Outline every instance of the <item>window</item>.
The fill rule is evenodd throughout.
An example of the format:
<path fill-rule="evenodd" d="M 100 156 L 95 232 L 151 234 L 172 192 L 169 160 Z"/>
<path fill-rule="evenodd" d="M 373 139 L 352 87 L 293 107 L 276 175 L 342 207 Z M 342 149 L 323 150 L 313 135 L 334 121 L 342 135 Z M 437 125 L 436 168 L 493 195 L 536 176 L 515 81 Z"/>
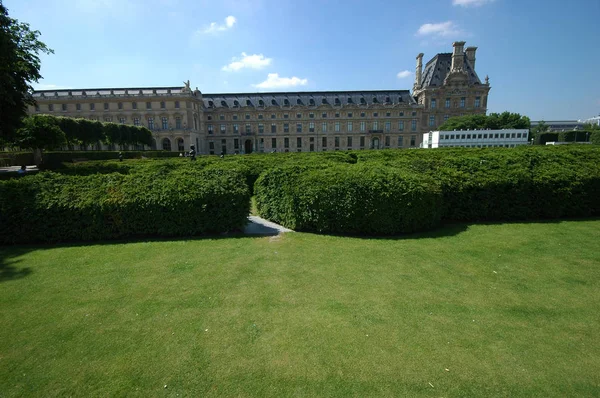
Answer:
<path fill-rule="evenodd" d="M 471 134 L 467 134 L 467 138 L 466 136 L 467 139 L 471 139 Z"/>
<path fill-rule="evenodd" d="M 373 117 L 378 117 L 378 112 L 374 112 L 373 115 Z"/>
<path fill-rule="evenodd" d="M 212 142 L 209 142 L 209 148 L 210 150 L 214 150 L 214 142 L 210 141 Z"/>
<path fill-rule="evenodd" d="M 499 134 L 497 132 L 495 135 L 494 133 L 494 138 L 497 139 L 499 138 Z"/>
<path fill-rule="evenodd" d="M 352 137 L 347 137 L 347 146 L 348 148 L 352 148 Z"/>
<path fill-rule="evenodd" d="M 388 147 L 390 146 L 390 136 L 386 136 L 385 139 L 385 146 Z"/>
<path fill-rule="evenodd" d="M 277 124 L 273 123 L 271 125 L 271 133 L 276 133 L 277 131 L 276 125 Z"/>
<path fill-rule="evenodd" d="M 336 122 L 334 127 L 334 131 L 337 132 L 341 131 L 340 130 L 340 122 Z"/>
<path fill-rule="evenodd" d="M 310 122 L 309 125 L 309 132 L 314 132 L 315 130 L 315 126 L 314 122 Z"/>
<path fill-rule="evenodd" d="M 112 117 L 105 117 L 104 120 L 106 122 L 112 122 Z"/>
<path fill-rule="evenodd" d="M 460 102 L 460 108 L 465 108 L 466 97 L 465 99 L 465 97 L 461 97 Z"/>
<path fill-rule="evenodd" d="M 483 137 L 485 139 L 487 139 L 488 138 L 488 134 L 484 134 Z"/>
<path fill-rule="evenodd" d="M 81 104 L 77 103 L 76 105 L 76 109 L 77 111 L 81 111 Z M 36 110 L 39 111 L 39 106 L 36 105 Z"/>
<path fill-rule="evenodd" d="M 175 108 L 178 109 L 180 108 L 180 103 L 179 101 L 175 101 Z"/>
<path fill-rule="evenodd" d="M 276 114 L 271 114 L 271 119 L 276 119 Z"/>
<path fill-rule="evenodd" d="M 286 113 L 282 116 L 284 116 L 284 119 L 288 119 L 289 118 L 289 114 Z"/>
<path fill-rule="evenodd" d="M 245 130 L 246 134 L 251 134 L 251 126 L 250 124 L 246 124 L 245 126 Z"/>
<path fill-rule="evenodd" d="M 450 98 L 446 98 L 445 101 L 445 108 L 450 108 Z"/>
<path fill-rule="evenodd" d="M 327 118 L 327 113 L 322 113 L 322 118 Z"/>
<path fill-rule="evenodd" d="M 391 117 L 391 112 L 386 112 L 386 117 Z"/>
<path fill-rule="evenodd" d="M 521 133 L 517 133 L 517 137 L 516 135 L 517 138 L 521 138 Z"/>
<path fill-rule="evenodd" d="M 166 107 L 166 103 L 163 101 L 160 102 L 160 107 L 161 109 L 165 109 Z"/>
<path fill-rule="evenodd" d="M 475 98 L 475 102 L 474 104 L 475 108 L 479 108 L 480 107 L 480 103 L 481 97 L 477 97 Z"/>
<path fill-rule="evenodd" d="M 322 137 L 322 147 L 323 149 L 327 148 L 327 137 Z"/>
<path fill-rule="evenodd" d="M 213 134 L 213 126 L 214 125 L 210 124 L 206 126 L 208 127 L 207 128 L 208 134 Z"/>
<path fill-rule="evenodd" d="M 397 144 L 399 148 L 403 147 L 403 138 L 404 137 L 400 136 L 398 138 L 398 144 Z"/>
<path fill-rule="evenodd" d="M 348 112 L 347 116 L 348 118 L 352 118 L 353 117 L 353 113 L 352 112 Z"/>
<path fill-rule="evenodd" d="M 162 144 L 163 150 L 170 151 L 171 151 L 171 140 L 170 142 L 169 138 L 164 138 Z"/>
<path fill-rule="evenodd" d="M 444 116 L 443 118 L 444 122 L 448 120 L 449 119 L 449 115 L 444 115 Z"/>
<path fill-rule="evenodd" d="M 361 112 L 360 115 L 360 117 L 365 117 L 366 116 L 365 112 Z"/>
<path fill-rule="evenodd" d="M 504 133 L 501 133 L 500 136 L 501 139 L 505 138 L 504 137 Z"/>
<path fill-rule="evenodd" d="M 108 103 L 104 103 L 104 110 L 109 110 L 109 104 Z"/>
<path fill-rule="evenodd" d="M 416 131 L 417 125 L 417 120 L 414 120 L 414 118 L 411 122 L 411 129 L 412 131 Z"/>
<path fill-rule="evenodd" d="M 309 113 L 309 118 L 313 119 L 314 117 L 314 113 Z"/>
<path fill-rule="evenodd" d="M 404 116 L 404 112 L 399 112 L 399 117 L 403 117 Z"/>
<path fill-rule="evenodd" d="M 233 127 L 233 133 L 235 134 L 239 134 L 239 126 L 238 124 L 234 124 Z"/>
<path fill-rule="evenodd" d="M 431 99 L 430 104 L 431 109 L 435 109 L 436 107 L 436 99 Z"/>
<path fill-rule="evenodd" d="M 391 123 L 390 121 L 386 121 L 385 124 L 385 130 L 386 132 L 390 132 L 391 130 Z"/>
<path fill-rule="evenodd" d="M 416 135 L 411 135 L 410 138 L 410 146 L 413 146 L 413 148 L 416 144 Z"/>
<path fill-rule="evenodd" d="M 180 129 L 182 128 L 181 123 L 181 117 L 176 117 L 175 120 L 176 129 Z"/>
<path fill-rule="evenodd" d="M 412 114 L 413 117 L 417 115 L 417 112 L 415 111 L 413 111 Z"/>
<path fill-rule="evenodd" d="M 284 139 L 284 148 L 289 148 L 289 139 L 290 138 L 286 137 Z"/>
<path fill-rule="evenodd" d="M 208 115 L 207 118 L 207 120 L 211 121 L 212 120 L 212 116 L 210 115 Z"/>
<path fill-rule="evenodd" d="M 258 125 L 258 130 L 259 134 L 263 134 L 264 132 L 264 123 L 263 125 L 262 123 Z"/>
<path fill-rule="evenodd" d="M 168 128 L 168 119 L 167 117 L 163 117 L 161 118 L 162 128 L 163 130 L 167 130 Z"/>
<path fill-rule="evenodd" d="M 340 144 L 340 140 L 339 137 L 335 137 L 334 140 L 334 144 L 335 148 L 339 148 Z"/>
<path fill-rule="evenodd" d="M 146 109 L 151 109 L 151 102 L 146 102 Z"/>
<path fill-rule="evenodd" d="M 62 104 L 62 111 L 67 111 L 67 104 Z"/>
<path fill-rule="evenodd" d="M 466 139 L 466 134 L 462 134 L 460 138 L 461 139 L 463 140 Z"/>
<path fill-rule="evenodd" d="M 262 120 L 263 118 L 263 114 L 259 114 L 258 117 L 259 120 Z"/>
<path fill-rule="evenodd" d="M 239 149 L 239 139 L 235 138 L 234 141 L 234 149 Z"/>
<path fill-rule="evenodd" d="M 338 112 L 336 112 L 335 115 L 336 118 L 339 118 L 340 117 L 340 113 Z"/>
<path fill-rule="evenodd" d="M 132 109 L 137 109 L 137 102 L 132 102 Z"/>
<path fill-rule="evenodd" d="M 360 138 L 360 146 L 362 149 L 365 145 L 365 138 L 366 137 L 362 136 Z"/>
<path fill-rule="evenodd" d="M 289 133 L 289 124 L 286 123 L 282 126 L 285 126 L 283 127 L 284 129 L 284 133 Z"/>
<path fill-rule="evenodd" d="M 185 150 L 184 145 L 184 140 L 182 138 L 178 138 L 177 140 L 178 150 L 179 152 L 183 152 Z"/>
<path fill-rule="evenodd" d="M 92 102 L 89 106 L 91 111 L 95 110 L 95 104 L 93 103 Z M 50 106 L 49 107 L 50 109 Z"/>
<path fill-rule="evenodd" d="M 277 145 L 277 141 L 276 138 L 272 138 L 271 141 L 271 147 L 272 149 L 276 149 Z"/>
<path fill-rule="evenodd" d="M 322 124 L 322 131 L 323 133 L 327 132 L 327 124 L 328 123 L 324 122 Z"/>
<path fill-rule="evenodd" d="M 296 119 L 301 119 L 302 118 L 302 114 L 301 113 L 297 113 L 296 117 L 298 118 Z"/>
<path fill-rule="evenodd" d="M 296 129 L 297 133 L 301 133 L 302 131 L 302 125 L 301 123 L 297 123 L 296 125 Z"/>
<path fill-rule="evenodd" d="M 221 134 L 225 134 L 226 132 L 226 125 L 222 124 L 220 126 L 220 132 Z"/>
<path fill-rule="evenodd" d="M 135 126 L 140 126 L 140 118 L 135 117 L 134 119 L 133 117 L 133 122 Z"/>
<path fill-rule="evenodd" d="M 222 114 L 219 115 L 219 120 L 222 121 L 224 121 L 225 120 L 225 116 Z"/>
<path fill-rule="evenodd" d="M 362 121 L 360 123 L 360 131 L 363 132 L 366 130 L 366 122 Z"/>
<path fill-rule="evenodd" d="M 404 131 L 404 121 L 399 121 L 398 123 L 398 127 L 399 131 Z"/>
<path fill-rule="evenodd" d="M 347 124 L 347 130 L 348 132 L 352 132 L 353 130 L 353 123 L 352 121 L 348 121 Z"/>
<path fill-rule="evenodd" d="M 297 148 L 301 148 L 302 146 L 302 141 L 301 137 L 297 137 L 297 142 L 296 144 Z"/>
<path fill-rule="evenodd" d="M 153 117 L 149 117 L 147 120 L 148 124 L 148 128 L 151 130 L 155 129 L 154 128 L 154 122 Z"/>
<path fill-rule="evenodd" d="M 250 120 L 250 114 L 245 114 L 245 120 Z"/>
<path fill-rule="evenodd" d="M 125 124 L 126 120 L 124 117 L 120 117 L 119 119 L 119 123 L 121 124 Z"/>
<path fill-rule="evenodd" d="M 378 121 L 374 121 L 373 124 L 373 130 L 378 130 Z"/>
<path fill-rule="evenodd" d="M 429 118 L 429 125 L 430 127 L 434 127 L 435 125 L 435 116 L 433 115 L 432 114 Z"/>

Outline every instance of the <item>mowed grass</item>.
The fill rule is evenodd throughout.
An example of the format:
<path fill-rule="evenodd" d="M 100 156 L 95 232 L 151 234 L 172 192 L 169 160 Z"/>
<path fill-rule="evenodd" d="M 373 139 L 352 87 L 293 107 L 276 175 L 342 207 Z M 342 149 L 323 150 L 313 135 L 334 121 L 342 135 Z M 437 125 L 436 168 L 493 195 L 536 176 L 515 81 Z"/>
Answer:
<path fill-rule="evenodd" d="M 375 397 L 379 396 L 486 397 L 559 397 L 600 396 L 600 220 L 520 224 L 451 226 L 436 232 L 395 239 L 367 239 L 292 233 L 279 237 L 242 237 L 50 247 L 0 248 L 0 396 L 166 396 Z"/>

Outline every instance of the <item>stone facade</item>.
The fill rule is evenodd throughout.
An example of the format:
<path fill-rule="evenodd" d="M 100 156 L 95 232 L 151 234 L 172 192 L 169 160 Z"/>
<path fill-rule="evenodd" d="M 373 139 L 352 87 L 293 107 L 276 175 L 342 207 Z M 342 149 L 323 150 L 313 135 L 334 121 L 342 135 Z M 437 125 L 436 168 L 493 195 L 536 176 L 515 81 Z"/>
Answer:
<path fill-rule="evenodd" d="M 28 109 L 31 114 L 41 113 L 122 123 L 144 125 L 152 130 L 154 138 L 153 148 L 183 152 L 195 145 L 199 154 L 315 151 L 396 148 L 418 148 L 422 142 L 423 133 L 434 130 L 449 117 L 486 112 L 489 82 L 481 83 L 475 72 L 475 47 L 463 51 L 464 42 L 456 42 L 453 54 L 437 54 L 422 71 L 422 53 L 417 58 L 417 70 L 412 94 L 406 90 L 300 92 L 216 94 L 203 94 L 197 89 L 192 91 L 188 81 L 181 87 L 36 91 L 32 94 L 38 103 Z M 97 149 L 110 149 L 98 144 Z"/>

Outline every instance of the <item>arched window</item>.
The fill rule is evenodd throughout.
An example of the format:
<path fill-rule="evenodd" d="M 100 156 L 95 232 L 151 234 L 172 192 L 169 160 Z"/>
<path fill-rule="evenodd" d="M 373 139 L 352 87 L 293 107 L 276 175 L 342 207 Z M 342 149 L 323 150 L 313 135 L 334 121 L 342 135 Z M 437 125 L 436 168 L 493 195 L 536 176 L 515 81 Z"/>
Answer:
<path fill-rule="evenodd" d="M 326 98 L 322 98 L 322 104 L 327 104 L 327 99 Z"/>
<path fill-rule="evenodd" d="M 240 107 L 240 104 L 238 100 L 234 100 L 234 107 Z"/>
<path fill-rule="evenodd" d="M 162 142 L 162 146 L 163 150 L 170 151 L 171 151 L 171 140 L 170 142 L 169 138 L 164 138 Z"/>
<path fill-rule="evenodd" d="M 302 99 L 297 99 L 297 105 L 303 105 L 302 101 L 300 100 Z"/>
<path fill-rule="evenodd" d="M 285 106 L 289 106 L 290 104 L 288 99 L 284 99 L 284 104 Z"/>
<path fill-rule="evenodd" d="M 364 105 L 365 103 L 366 105 L 366 102 L 364 98 L 361 98 L 360 101 L 360 103 Z"/>
<path fill-rule="evenodd" d="M 309 103 L 311 106 L 315 106 L 315 101 L 314 99 L 310 99 L 309 102 Z"/>
<path fill-rule="evenodd" d="M 277 103 L 275 99 L 273 99 L 272 98 L 271 103 L 273 106 L 277 106 Z"/>
<path fill-rule="evenodd" d="M 177 145 L 179 153 L 184 151 L 184 142 L 183 138 L 178 138 L 177 141 Z"/>
<path fill-rule="evenodd" d="M 246 106 L 253 106 L 251 101 L 250 100 L 246 100 Z"/>
<path fill-rule="evenodd" d="M 222 100 L 221 102 L 221 106 L 226 107 L 227 107 L 227 105 L 226 101 Z"/>
<path fill-rule="evenodd" d="M 339 98 L 335 98 L 335 105 L 341 105 L 340 100 Z"/>

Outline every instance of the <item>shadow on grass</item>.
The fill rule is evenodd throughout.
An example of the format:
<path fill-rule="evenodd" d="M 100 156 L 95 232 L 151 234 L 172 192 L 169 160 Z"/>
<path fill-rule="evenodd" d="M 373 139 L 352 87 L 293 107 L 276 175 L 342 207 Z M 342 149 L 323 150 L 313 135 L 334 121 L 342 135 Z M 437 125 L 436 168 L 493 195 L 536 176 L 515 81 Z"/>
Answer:
<path fill-rule="evenodd" d="M 0 283 L 12 280 L 23 278 L 31 274 L 31 268 L 17 265 L 23 261 L 17 258 L 30 251 L 35 250 L 35 248 L 22 246 L 24 247 L 6 247 L 0 248 Z"/>

